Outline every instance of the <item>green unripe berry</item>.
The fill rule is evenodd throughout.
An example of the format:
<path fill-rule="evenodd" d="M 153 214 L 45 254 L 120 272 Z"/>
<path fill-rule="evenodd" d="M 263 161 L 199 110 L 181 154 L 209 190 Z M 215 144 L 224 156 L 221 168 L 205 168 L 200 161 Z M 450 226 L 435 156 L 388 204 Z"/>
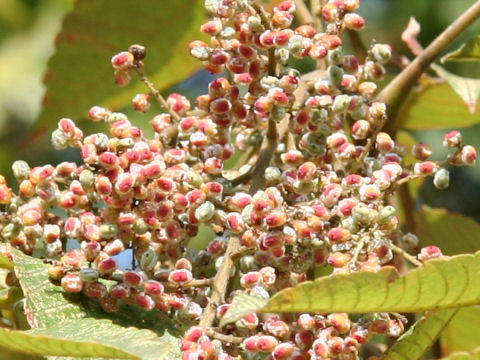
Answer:
<path fill-rule="evenodd" d="M 138 218 L 133 225 L 133 229 L 135 233 L 135 234 L 140 235 L 145 234 L 149 229 L 149 227 L 147 223 L 142 218 Z"/>
<path fill-rule="evenodd" d="M 335 65 L 330 65 L 327 70 L 328 74 L 328 78 L 330 82 L 334 85 L 338 87 L 341 83 L 343 76 L 344 72 L 343 72 L 342 68 L 339 67 Z"/>
<path fill-rule="evenodd" d="M 149 248 L 142 255 L 140 261 L 140 266 L 144 271 L 148 271 L 153 270 L 157 263 L 158 259 L 158 257 L 156 253 L 153 249 Z"/>
<path fill-rule="evenodd" d="M 93 172 L 89 170 L 84 170 L 80 173 L 79 178 L 79 180 L 83 188 L 87 191 L 93 189 L 95 181 L 95 176 Z"/>
<path fill-rule="evenodd" d="M 448 187 L 449 185 L 449 172 L 446 168 L 442 168 L 438 170 L 437 171 L 434 176 L 433 183 L 436 188 L 442 190 Z"/>
<path fill-rule="evenodd" d="M 79 275 L 81 279 L 85 282 L 94 282 L 98 280 L 99 276 L 99 274 L 97 270 L 92 268 L 84 268 L 79 271 Z"/>
<path fill-rule="evenodd" d="M 378 217 L 378 222 L 381 224 L 385 224 L 389 223 L 393 216 L 394 217 L 396 214 L 396 209 L 392 206 L 384 206 L 380 211 Z"/>
<path fill-rule="evenodd" d="M 195 211 L 195 217 L 201 222 L 205 222 L 211 219 L 213 216 L 215 212 L 215 205 L 208 201 L 206 201 L 198 207 Z"/>

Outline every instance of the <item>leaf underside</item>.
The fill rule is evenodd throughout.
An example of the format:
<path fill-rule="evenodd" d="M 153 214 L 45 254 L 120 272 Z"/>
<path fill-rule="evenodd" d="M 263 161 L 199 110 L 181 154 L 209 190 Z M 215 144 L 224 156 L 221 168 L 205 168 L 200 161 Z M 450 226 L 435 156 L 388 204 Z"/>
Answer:
<path fill-rule="evenodd" d="M 480 35 L 468 40 L 467 42 L 463 44 L 457 49 L 447 54 L 440 59 L 442 63 L 450 61 L 458 61 L 456 62 L 465 61 L 480 61 Z"/>
<path fill-rule="evenodd" d="M 48 265 L 44 264 L 42 260 L 25 255 L 18 250 L 12 249 L 17 276 L 26 296 L 25 311 L 30 324 L 35 329 L 25 332 L 15 332 L 22 336 L 29 336 L 22 340 L 35 345 L 37 340 L 47 335 L 50 342 L 45 342 L 51 345 L 48 349 L 42 348 L 43 354 L 62 356 L 104 356 L 111 348 L 116 352 L 106 356 L 111 358 L 148 359 L 179 358 L 178 339 L 173 329 L 173 324 L 165 319 L 160 311 L 145 312 L 133 307 L 123 308 L 120 312 L 110 315 L 103 312 L 95 302 L 89 301 L 79 295 L 65 293 L 61 287 L 52 283 L 48 277 Z M 11 342 L 12 349 L 35 354 L 33 347 L 22 347 L 17 343 Z M 84 353 L 88 351 L 100 353 L 95 355 Z M 153 330 L 141 329 L 137 327 L 148 327 Z M 9 342 L 0 344 L 8 348 Z M 89 345 L 84 348 L 83 343 Z"/>

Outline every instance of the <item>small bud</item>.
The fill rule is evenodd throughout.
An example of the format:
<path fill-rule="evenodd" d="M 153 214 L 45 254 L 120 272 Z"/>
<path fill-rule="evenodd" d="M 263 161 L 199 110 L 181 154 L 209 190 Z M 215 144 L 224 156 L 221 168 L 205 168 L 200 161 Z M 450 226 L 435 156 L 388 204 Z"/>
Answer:
<path fill-rule="evenodd" d="M 133 105 L 136 111 L 145 112 L 150 108 L 151 104 L 150 99 L 150 95 L 148 94 L 137 94 L 132 100 Z"/>
<path fill-rule="evenodd" d="M 83 282 L 79 275 L 75 274 L 67 274 L 62 278 L 61 283 L 61 285 L 64 290 L 71 293 L 80 292 L 82 291 L 84 283 Z"/>
<path fill-rule="evenodd" d="M 134 59 L 138 61 L 143 60 L 146 56 L 146 50 L 144 46 L 143 45 L 135 44 L 129 47 L 128 51 L 133 55 Z"/>
<path fill-rule="evenodd" d="M 340 86 L 341 83 L 343 78 L 344 73 L 342 69 L 339 67 L 335 65 L 330 65 L 327 70 L 328 74 L 328 78 L 331 83 L 336 86 Z M 348 95 L 340 95 L 338 96 L 348 97 Z"/>
<path fill-rule="evenodd" d="M 456 147 L 460 145 L 462 141 L 462 136 L 460 132 L 456 130 L 452 130 L 444 135 L 443 144 L 444 147 L 448 147 L 451 148 Z"/>
<path fill-rule="evenodd" d="M 472 146 L 470 145 L 466 145 L 462 147 L 460 155 L 460 158 L 462 162 L 462 165 L 473 166 L 474 166 L 476 162 L 477 154 L 476 149 Z"/>
<path fill-rule="evenodd" d="M 79 271 L 79 275 L 82 280 L 83 281 L 87 283 L 97 281 L 99 277 L 99 273 L 96 269 L 90 268 L 84 268 Z"/>

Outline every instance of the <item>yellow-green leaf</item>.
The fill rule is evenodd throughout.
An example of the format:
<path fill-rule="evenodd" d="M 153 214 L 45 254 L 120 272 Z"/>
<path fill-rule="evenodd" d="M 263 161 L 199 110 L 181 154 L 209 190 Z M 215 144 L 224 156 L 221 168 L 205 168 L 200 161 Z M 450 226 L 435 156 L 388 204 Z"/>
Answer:
<path fill-rule="evenodd" d="M 441 58 L 441 62 L 444 63 L 450 61 L 464 62 L 467 61 L 480 61 L 480 34 L 460 46 L 459 48 L 447 54 Z"/>
<path fill-rule="evenodd" d="M 477 348 L 477 349 L 471 352 L 460 352 L 452 354 L 450 356 L 442 358 L 441 360 L 480 360 L 480 348 Z"/>
<path fill-rule="evenodd" d="M 475 306 L 460 309 L 445 329 L 441 336 L 441 347 L 443 355 L 448 355 L 454 352 L 461 351 L 471 351 L 478 347 L 480 343 L 480 332 L 477 330 L 480 323 L 480 307 Z"/>
<path fill-rule="evenodd" d="M 235 296 L 232 301 L 232 305 L 227 311 L 220 321 L 220 326 L 233 322 L 240 319 L 244 316 L 260 309 L 268 304 L 268 299 L 253 296 L 243 293 Z"/>
<path fill-rule="evenodd" d="M 477 108 L 477 102 L 480 95 L 480 80 L 478 79 L 464 77 L 458 76 L 447 71 L 441 67 L 435 64 L 430 65 L 440 77 L 445 78 L 456 93 L 463 99 L 469 110 L 471 114 L 474 114 Z"/>
<path fill-rule="evenodd" d="M 424 86 L 422 89 L 413 91 L 406 103 L 402 109 L 402 127 L 412 130 L 447 129 L 450 128 L 461 128 L 480 123 L 480 113 L 471 114 L 462 99 L 452 88 L 448 83 L 433 83 Z"/>
<path fill-rule="evenodd" d="M 71 13 L 67 15 L 61 31 L 56 40 L 56 52 L 49 61 L 44 81 L 47 88 L 42 111 L 36 125 L 37 130 L 50 129 L 60 117 L 85 118 L 90 107 L 94 105 L 100 105 L 115 109 L 128 104 L 136 92 L 149 92 L 138 80 L 125 88 L 120 88 L 114 84 L 113 69 L 109 61 L 114 54 L 127 49 L 132 44 L 139 43 L 146 46 L 145 71 L 160 90 L 164 89 L 183 80 L 202 65 L 188 54 L 188 44 L 199 36 L 198 30 L 205 18 L 202 0 L 151 1 L 145 0 L 131 1 L 79 0 Z"/>
<path fill-rule="evenodd" d="M 416 360 L 421 359 L 424 354 L 432 345 L 445 327 L 456 313 L 458 309 L 448 309 L 428 313 L 417 321 L 389 350 L 384 360 Z"/>
<path fill-rule="evenodd" d="M 434 209 L 424 205 L 418 213 L 418 235 L 421 247 L 432 245 L 438 246 L 444 254 L 453 255 L 464 253 L 473 253 L 480 250 L 480 224 L 473 219 L 463 215 L 447 211 L 446 209 Z"/>
<path fill-rule="evenodd" d="M 242 311 L 238 311 L 233 305 L 228 311 L 237 315 L 227 320 L 234 322 L 246 314 L 259 310 L 263 312 L 339 312 L 358 313 L 381 312 L 417 312 L 480 304 L 480 252 L 473 255 L 469 254 L 456 256 L 446 259 L 429 261 L 421 267 L 411 271 L 405 275 L 401 275 L 392 267 L 385 267 L 376 273 L 362 271 L 350 274 L 341 274 L 302 283 L 294 287 L 280 291 L 271 298 L 266 306 L 259 308 L 254 299 L 244 298 L 245 304 L 241 304 Z"/>

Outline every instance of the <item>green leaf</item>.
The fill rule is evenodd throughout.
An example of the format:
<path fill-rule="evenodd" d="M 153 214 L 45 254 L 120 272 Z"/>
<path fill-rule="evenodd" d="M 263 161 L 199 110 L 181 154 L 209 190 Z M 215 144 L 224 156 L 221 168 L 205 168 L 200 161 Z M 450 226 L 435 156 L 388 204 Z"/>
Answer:
<path fill-rule="evenodd" d="M 129 103 L 136 92 L 148 92 L 145 86 L 134 79 L 130 85 L 123 89 L 114 84 L 114 77 L 110 59 L 114 54 L 127 49 L 132 44 L 139 43 L 146 46 L 145 71 L 158 89 L 162 90 L 183 80 L 201 66 L 200 62 L 192 58 L 188 53 L 188 44 L 199 37 L 198 29 L 205 19 L 202 0 L 151 1 L 118 1 L 98 0 L 94 1 L 78 0 L 74 9 L 66 18 L 61 31 L 56 40 L 56 52 L 49 61 L 44 81 L 47 89 L 41 114 L 36 125 L 36 130 L 50 129 L 62 117 L 76 118 L 85 116 L 92 105 L 105 106 L 114 110 Z"/>
<path fill-rule="evenodd" d="M 12 260 L 5 255 L 1 253 L 0 254 L 0 268 L 6 269 L 12 271 L 14 268 L 14 264 Z"/>
<path fill-rule="evenodd" d="M 480 250 L 480 224 L 472 218 L 448 211 L 444 209 L 435 209 L 424 205 L 418 213 L 418 235 L 421 247 L 432 245 L 438 246 L 445 255 L 454 255 L 464 253 L 473 253 Z"/>
<path fill-rule="evenodd" d="M 69 322 L 61 325 L 56 328 L 51 328 L 43 332 L 37 333 L 30 331 L 26 332 L 2 329 L 0 327 L 0 345 L 10 350 L 26 354 L 39 355 L 76 356 L 117 358 L 122 359 L 142 359 L 140 357 L 128 352 L 90 340 L 85 341 L 64 339 L 64 329 L 71 331 L 68 327 L 72 324 L 76 327 L 78 322 L 84 322 L 84 320 Z M 94 333 L 98 330 L 98 326 L 88 329 Z M 116 335 L 122 335 L 121 331 Z M 101 321 L 94 321 L 96 323 Z"/>
<path fill-rule="evenodd" d="M 458 310 L 456 309 L 448 309 L 429 313 L 418 320 L 389 350 L 384 360 L 420 360 L 427 350 L 431 347 L 442 331 Z"/>
<path fill-rule="evenodd" d="M 104 345 L 113 346 L 126 352 L 134 354 L 143 358 L 177 358 L 179 353 L 177 332 L 173 330 L 172 320 L 167 320 L 162 312 L 158 311 L 145 312 L 135 307 L 125 306 L 118 312 L 112 315 L 104 313 L 97 303 L 86 299 L 79 294 L 66 294 L 61 287 L 52 283 L 48 277 L 48 265 L 41 260 L 26 255 L 15 249 L 10 250 L 14 260 L 16 273 L 26 297 L 25 304 L 25 312 L 30 325 L 34 328 L 33 334 L 41 334 L 56 337 L 55 327 L 59 326 L 59 338 L 80 341 L 97 341 Z M 140 351 L 146 350 L 148 355 L 157 353 L 157 357 L 144 357 Z M 152 330 L 141 330 L 126 326 L 135 326 Z M 141 343 L 138 339 L 145 339 L 146 343 Z M 129 335 L 124 338 L 122 334 Z"/>
<path fill-rule="evenodd" d="M 241 303 L 241 312 L 233 306 L 228 309 L 237 315 L 228 321 L 235 321 L 247 314 L 259 310 L 263 312 L 336 312 L 359 313 L 382 312 L 417 312 L 473 305 L 480 303 L 480 252 L 474 255 L 470 254 L 455 256 L 447 260 L 431 260 L 419 268 L 413 270 L 405 275 L 401 275 L 392 267 L 385 267 L 376 273 L 362 271 L 350 274 L 341 274 L 302 283 L 294 287 L 283 290 L 274 295 L 264 307 L 258 306 L 252 297 L 245 298 L 246 304 Z"/>
<path fill-rule="evenodd" d="M 478 347 L 480 343 L 480 333 L 478 330 L 478 325 L 480 322 L 480 307 L 477 306 L 473 307 L 469 307 L 460 309 L 445 329 L 441 336 L 441 347 L 443 356 L 459 351 L 471 351 Z"/>
<path fill-rule="evenodd" d="M 447 54 L 441 58 L 441 62 L 444 63 L 448 61 L 455 61 L 459 62 L 472 61 L 480 61 L 480 34 L 460 46 L 459 48 Z"/>
<path fill-rule="evenodd" d="M 10 287 L 12 288 L 5 289 L 0 292 L 0 309 L 6 308 L 9 307 L 18 301 L 23 298 L 23 292 L 21 288 L 19 287 Z"/>
<path fill-rule="evenodd" d="M 420 130 L 439 129 L 458 128 L 467 127 L 475 124 L 480 123 L 480 113 L 471 114 L 466 107 L 461 97 L 457 95 L 450 85 L 446 83 L 431 83 L 422 87 L 422 89 L 413 91 L 402 110 L 402 115 L 404 118 L 402 122 L 402 127 L 411 130 Z"/>
<path fill-rule="evenodd" d="M 477 349 L 471 352 L 463 352 L 455 353 L 447 357 L 442 358 L 441 360 L 480 360 L 480 348 L 477 348 Z"/>
<path fill-rule="evenodd" d="M 469 110 L 471 114 L 475 114 L 477 107 L 477 102 L 480 95 L 480 79 L 469 78 L 465 77 L 458 76 L 447 71 L 441 67 L 433 63 L 431 66 L 439 76 L 445 78 L 456 93 L 463 99 Z"/>

